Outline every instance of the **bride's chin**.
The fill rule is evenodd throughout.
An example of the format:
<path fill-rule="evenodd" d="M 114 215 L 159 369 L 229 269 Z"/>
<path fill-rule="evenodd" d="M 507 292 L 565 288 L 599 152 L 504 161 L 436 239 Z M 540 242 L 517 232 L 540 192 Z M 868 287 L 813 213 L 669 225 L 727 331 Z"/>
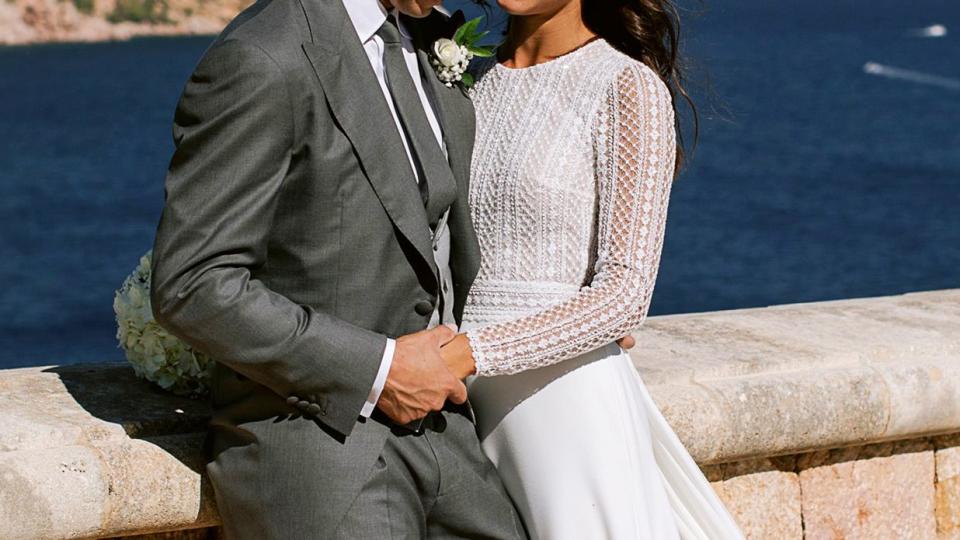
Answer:
<path fill-rule="evenodd" d="M 497 0 L 497 3 L 502 10 L 512 16 L 532 16 L 552 14 L 559 11 L 573 0 Z"/>
<path fill-rule="evenodd" d="M 497 0 L 497 3 L 502 10 L 512 16 L 519 16 L 530 15 L 538 3 L 536 0 Z"/>

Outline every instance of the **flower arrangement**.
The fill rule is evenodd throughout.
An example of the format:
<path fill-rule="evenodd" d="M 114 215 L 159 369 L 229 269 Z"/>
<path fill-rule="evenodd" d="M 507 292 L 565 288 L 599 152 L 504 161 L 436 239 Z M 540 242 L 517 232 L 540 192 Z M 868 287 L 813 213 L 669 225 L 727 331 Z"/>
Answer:
<path fill-rule="evenodd" d="M 118 327 L 117 336 L 120 345 L 138 377 L 153 382 L 162 388 L 178 395 L 199 396 L 206 393 L 213 361 L 209 357 L 187 345 L 160 326 L 153 318 L 150 299 L 151 263 L 152 251 L 148 251 L 140 260 L 138 265 L 116 292 L 113 305 Z"/>
<path fill-rule="evenodd" d="M 439 79 L 448 87 L 452 87 L 454 83 L 459 83 L 468 89 L 474 84 L 474 78 L 467 70 L 471 61 L 475 57 L 491 57 L 494 53 L 494 47 L 480 46 L 478 42 L 490 32 L 478 30 L 483 18 L 478 17 L 463 24 L 457 29 L 452 38 L 440 38 L 433 43 L 431 51 L 430 59 Z"/>

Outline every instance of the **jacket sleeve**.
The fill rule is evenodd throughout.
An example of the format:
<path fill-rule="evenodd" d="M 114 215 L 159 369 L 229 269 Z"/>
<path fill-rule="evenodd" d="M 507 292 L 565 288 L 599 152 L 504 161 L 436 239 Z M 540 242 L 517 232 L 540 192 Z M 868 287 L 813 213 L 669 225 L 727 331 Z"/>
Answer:
<path fill-rule="evenodd" d="M 296 302 L 275 292 L 253 276 L 267 261 L 267 240 L 291 158 L 295 125 L 291 101 L 280 67 L 266 52 L 254 45 L 234 40 L 214 44 L 186 84 L 175 114 L 174 127 L 175 150 L 165 182 L 165 204 L 154 244 L 151 297 L 155 320 L 174 335 L 236 371 L 269 388 L 292 403 L 309 401 L 309 413 L 343 435 L 349 435 L 375 380 L 387 338 Z"/>

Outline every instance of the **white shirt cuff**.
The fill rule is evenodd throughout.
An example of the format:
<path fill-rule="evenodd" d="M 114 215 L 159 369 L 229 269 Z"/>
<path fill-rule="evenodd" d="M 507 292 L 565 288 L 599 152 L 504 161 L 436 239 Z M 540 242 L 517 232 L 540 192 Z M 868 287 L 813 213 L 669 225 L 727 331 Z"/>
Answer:
<path fill-rule="evenodd" d="M 375 407 L 385 386 L 386 381 L 392 364 L 395 347 L 395 340 L 388 338 L 386 344 L 378 373 L 373 386 L 363 407 L 360 414 L 365 418 L 369 418 Z"/>

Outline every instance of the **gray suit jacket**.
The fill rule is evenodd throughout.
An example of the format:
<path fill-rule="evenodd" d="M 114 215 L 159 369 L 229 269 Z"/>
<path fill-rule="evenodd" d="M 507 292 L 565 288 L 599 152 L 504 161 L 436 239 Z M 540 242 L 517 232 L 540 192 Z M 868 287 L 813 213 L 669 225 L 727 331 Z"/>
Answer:
<path fill-rule="evenodd" d="M 218 361 L 213 376 L 209 473 L 216 486 L 223 519 L 243 524 L 252 538 L 317 538 L 335 523 L 359 489 L 390 431 L 384 425 L 357 419 L 374 381 L 386 339 L 425 329 L 438 300 L 438 287 L 427 219 L 407 157 L 374 74 L 340 0 L 261 0 L 238 16 L 210 46 L 186 85 L 174 116 L 175 151 L 166 180 L 166 202 L 155 240 L 152 291 L 153 312 L 160 325 Z M 454 312 L 458 320 L 479 264 L 479 249 L 470 222 L 466 193 L 474 130 L 473 108 L 461 89 L 446 87 L 428 73 L 459 193 L 448 220 L 452 237 L 451 266 L 455 290 Z M 423 68 L 430 70 L 423 48 L 448 29 L 441 14 L 413 23 Z"/>

